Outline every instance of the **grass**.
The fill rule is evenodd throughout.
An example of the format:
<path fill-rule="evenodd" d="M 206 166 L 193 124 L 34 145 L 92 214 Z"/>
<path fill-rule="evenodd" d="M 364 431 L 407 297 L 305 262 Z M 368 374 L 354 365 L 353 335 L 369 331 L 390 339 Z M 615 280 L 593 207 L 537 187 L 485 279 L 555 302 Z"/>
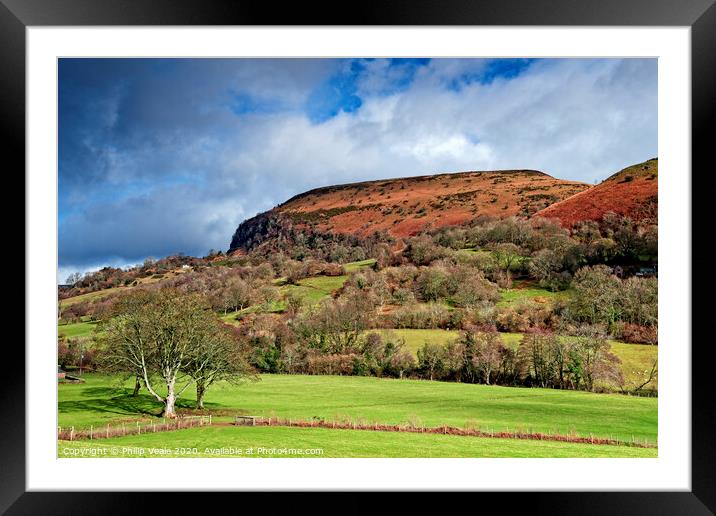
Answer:
<path fill-rule="evenodd" d="M 501 298 L 496 306 L 509 306 L 514 304 L 518 304 L 522 302 L 550 302 L 560 298 L 564 298 L 568 295 L 566 291 L 555 292 L 539 287 L 533 281 L 517 280 L 513 283 L 513 288 L 500 290 Z"/>
<path fill-rule="evenodd" d="M 302 279 L 295 285 L 285 285 L 281 287 L 281 292 L 285 295 L 294 295 L 300 297 L 306 304 L 315 304 L 332 294 L 335 290 L 341 289 L 349 277 L 346 275 L 338 276 L 319 276 Z"/>
<path fill-rule="evenodd" d="M 218 414 L 238 413 L 299 419 L 353 420 L 358 422 L 396 424 L 410 422 L 430 426 L 446 425 L 460 427 L 470 424 L 489 431 L 525 430 L 534 432 L 589 435 L 627 440 L 634 438 L 655 443 L 657 436 L 657 399 L 572 391 L 491 386 L 418 380 L 402 380 L 355 377 L 288 375 L 262 375 L 260 381 L 239 386 L 222 383 L 212 386 L 207 394 L 206 408 Z M 132 382 L 121 383 L 114 377 L 87 373 L 83 384 L 58 384 L 58 425 L 62 427 L 74 426 L 79 429 L 141 419 L 154 419 L 161 411 L 161 406 L 144 391 L 137 398 L 130 397 Z M 190 387 L 178 401 L 178 408 L 193 408 L 194 393 Z"/>
<path fill-rule="evenodd" d="M 359 270 L 363 268 L 367 268 L 372 266 L 376 263 L 376 259 L 368 259 L 360 261 L 347 263 L 344 266 L 345 271 L 350 274 L 351 273 Z"/>
<path fill-rule="evenodd" d="M 91 301 L 103 298 L 115 293 L 125 291 L 129 291 L 134 287 L 130 285 L 122 285 L 79 295 L 60 300 L 60 308 L 65 308 L 74 304 L 85 301 Z M 151 276 L 138 278 L 135 280 L 139 285 L 155 283 L 163 279 L 182 274 L 182 272 L 172 271 L 164 272 L 162 276 L 158 278 Z"/>
<path fill-rule="evenodd" d="M 157 457 L 212 457 L 216 455 L 210 451 L 224 448 L 224 456 L 261 458 L 278 457 L 326 458 L 339 457 L 586 457 L 657 457 L 657 449 L 523 440 L 482 438 L 457 436 L 326 429 L 322 428 L 256 427 L 223 427 L 213 426 L 160 433 L 153 433 L 87 441 L 60 441 L 58 447 L 60 457 L 94 456 Z M 304 450 L 303 454 L 287 454 L 284 449 Z M 306 450 L 321 450 L 320 455 Z M 168 450 L 166 455 L 158 450 Z M 254 453 L 246 453 L 251 448 Z"/>
<path fill-rule="evenodd" d="M 67 338 L 72 337 L 80 337 L 91 336 L 97 327 L 97 321 L 83 321 L 76 323 L 58 323 L 58 336 Z"/>
<path fill-rule="evenodd" d="M 111 294 L 124 290 L 130 289 L 132 287 L 115 287 L 78 295 L 60 300 L 60 307 L 65 308 L 80 302 L 96 300 L 109 296 Z"/>
<path fill-rule="evenodd" d="M 386 330 L 371 330 L 368 332 L 376 332 L 385 338 L 392 336 L 405 341 L 405 348 L 417 357 L 417 350 L 423 346 L 427 342 L 434 344 L 446 345 L 460 336 L 460 331 L 452 330 L 430 329 L 390 329 Z"/>
<path fill-rule="evenodd" d="M 658 353 L 658 346 L 643 345 L 626 343 L 610 340 L 611 350 L 622 362 L 622 371 L 628 385 L 635 386 L 643 382 L 648 377 L 648 373 L 657 357 Z M 371 330 L 379 333 L 385 337 L 390 335 L 404 340 L 406 349 L 417 357 L 417 350 L 427 342 L 435 344 L 445 345 L 459 337 L 460 332 L 455 330 L 427 329 L 393 329 L 389 330 Z M 520 344 L 523 334 L 519 333 L 500 333 L 505 345 L 515 348 Z M 646 388 L 658 389 L 658 380 L 656 379 Z M 574 337 L 560 336 L 559 338 L 566 341 L 574 339 Z"/>
<path fill-rule="evenodd" d="M 281 290 L 284 295 L 295 295 L 303 299 L 305 303 L 314 304 L 329 296 L 335 291 L 342 288 L 351 273 L 356 272 L 362 269 L 371 267 L 376 261 L 375 259 L 369 259 L 361 261 L 352 262 L 344 264 L 344 268 L 347 274 L 338 276 L 317 276 L 303 279 L 298 281 L 296 285 L 291 285 L 285 284 L 281 286 Z"/>

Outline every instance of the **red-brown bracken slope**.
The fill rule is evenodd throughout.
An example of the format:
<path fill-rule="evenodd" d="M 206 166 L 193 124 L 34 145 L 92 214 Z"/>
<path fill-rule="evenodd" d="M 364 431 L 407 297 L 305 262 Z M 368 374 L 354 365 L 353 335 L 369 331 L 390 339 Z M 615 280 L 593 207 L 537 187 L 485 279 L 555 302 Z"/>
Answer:
<path fill-rule="evenodd" d="M 544 207 L 589 188 L 585 183 L 559 180 L 540 172 L 528 170 L 518 171 L 469 172 L 366 182 L 316 189 L 297 196 L 278 207 L 278 211 L 290 215 L 299 222 L 303 219 L 316 221 L 316 229 L 325 231 L 366 235 L 378 230 L 384 230 L 397 237 L 412 235 L 427 227 L 438 227 L 463 223 L 480 215 L 506 216 L 515 215 L 529 215 Z"/>
<path fill-rule="evenodd" d="M 251 245 L 260 226 L 271 214 L 289 218 L 293 227 L 309 226 L 318 231 L 366 236 L 381 229 L 398 238 L 414 235 L 424 229 L 460 224 L 482 215 L 504 217 L 514 215 L 529 216 L 546 207 L 590 188 L 589 184 L 558 179 L 534 170 L 465 172 L 373 181 L 318 188 L 296 196 L 268 212 L 243 222 L 235 234 L 230 249 L 244 248 Z"/>
<path fill-rule="evenodd" d="M 557 219 L 566 227 L 571 227 L 577 222 L 584 220 L 600 220 L 605 213 L 611 211 L 637 220 L 650 219 L 656 219 L 656 211 L 658 203 L 658 159 L 655 158 L 626 168 L 608 178 L 598 185 L 559 202 L 553 204 L 539 211 L 534 215 L 549 218 Z"/>

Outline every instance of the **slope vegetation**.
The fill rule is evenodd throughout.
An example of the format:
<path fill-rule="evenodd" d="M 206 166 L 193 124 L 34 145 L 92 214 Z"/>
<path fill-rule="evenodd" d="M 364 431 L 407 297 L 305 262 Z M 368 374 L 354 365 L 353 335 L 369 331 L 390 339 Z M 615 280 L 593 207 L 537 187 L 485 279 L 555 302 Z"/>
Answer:
<path fill-rule="evenodd" d="M 242 223 L 234 234 L 230 249 L 250 248 L 258 243 L 277 226 L 308 227 L 320 232 L 367 236 L 377 231 L 384 231 L 397 238 L 413 235 L 427 228 L 460 224 L 482 215 L 505 217 L 514 215 L 529 216 L 550 205 L 589 189 L 589 185 L 580 182 L 560 180 L 535 170 L 513 170 L 507 171 L 465 172 L 364 182 L 319 188 L 300 194 L 271 210 Z"/>
<path fill-rule="evenodd" d="M 600 220 L 606 213 L 610 211 L 639 220 L 653 219 L 655 224 L 658 204 L 658 159 L 654 158 L 642 163 L 628 167 L 611 176 L 598 185 L 547 207 L 537 212 L 536 215 L 548 218 L 558 219 L 564 226 L 569 227 L 582 220 Z"/>

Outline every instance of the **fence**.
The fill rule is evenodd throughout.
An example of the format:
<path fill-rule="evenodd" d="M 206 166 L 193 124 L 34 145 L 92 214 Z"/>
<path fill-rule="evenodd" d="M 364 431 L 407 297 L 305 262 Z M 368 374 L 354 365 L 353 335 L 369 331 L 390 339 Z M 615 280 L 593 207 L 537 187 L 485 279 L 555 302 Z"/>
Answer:
<path fill-rule="evenodd" d="M 317 427 L 321 428 L 399 432 L 422 433 L 496 438 L 538 440 L 588 444 L 632 446 L 642 448 L 655 448 L 655 444 L 632 438 L 631 441 L 591 436 L 581 436 L 574 434 L 550 434 L 520 430 L 510 431 L 493 431 L 476 428 L 465 428 L 453 427 L 445 425 L 437 427 L 428 427 L 411 424 L 395 425 L 349 421 L 338 421 L 286 419 L 273 417 L 245 416 L 237 416 L 234 425 L 269 426 L 283 426 L 307 428 Z"/>
<path fill-rule="evenodd" d="M 437 434 L 494 438 L 538 440 L 603 445 L 623 445 L 644 448 L 655 448 L 654 444 L 632 438 L 630 441 L 609 438 L 571 434 L 550 434 L 519 430 L 511 431 L 507 430 L 497 431 L 485 430 L 478 428 L 461 428 L 448 426 L 428 427 L 411 424 L 394 425 L 351 421 L 326 421 L 322 419 L 305 420 L 255 416 L 235 416 L 234 425 L 299 427 L 304 428 L 318 428 Z M 109 425 L 77 430 L 73 427 L 65 428 L 58 428 L 58 440 L 76 440 L 99 439 L 147 433 L 171 431 L 213 425 L 212 415 L 206 416 L 187 416 L 171 420 L 164 420 L 160 423 L 154 422 L 138 422 L 113 427 Z"/>
<path fill-rule="evenodd" d="M 140 435 L 146 433 L 163 432 L 189 428 L 199 427 L 212 425 L 212 415 L 206 416 L 187 416 L 169 420 L 163 419 L 161 423 L 156 421 L 146 422 L 123 423 L 119 426 L 95 426 L 91 425 L 88 429 L 77 429 L 73 426 L 63 428 L 58 426 L 58 440 L 71 440 L 99 439 L 130 435 Z"/>

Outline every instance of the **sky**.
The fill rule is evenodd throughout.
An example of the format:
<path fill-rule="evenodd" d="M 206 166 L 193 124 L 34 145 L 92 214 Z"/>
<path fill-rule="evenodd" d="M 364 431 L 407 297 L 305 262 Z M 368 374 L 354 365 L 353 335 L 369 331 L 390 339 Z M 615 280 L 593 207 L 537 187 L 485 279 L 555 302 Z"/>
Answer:
<path fill-rule="evenodd" d="M 657 156 L 657 60 L 649 59 L 59 59 L 58 282 L 63 283 L 69 273 L 92 271 L 107 265 L 123 267 L 180 252 L 201 257 L 211 249 L 226 250 L 239 222 L 314 187 L 366 180 L 472 170 L 537 169 L 558 178 L 594 183 L 625 167 Z"/>

